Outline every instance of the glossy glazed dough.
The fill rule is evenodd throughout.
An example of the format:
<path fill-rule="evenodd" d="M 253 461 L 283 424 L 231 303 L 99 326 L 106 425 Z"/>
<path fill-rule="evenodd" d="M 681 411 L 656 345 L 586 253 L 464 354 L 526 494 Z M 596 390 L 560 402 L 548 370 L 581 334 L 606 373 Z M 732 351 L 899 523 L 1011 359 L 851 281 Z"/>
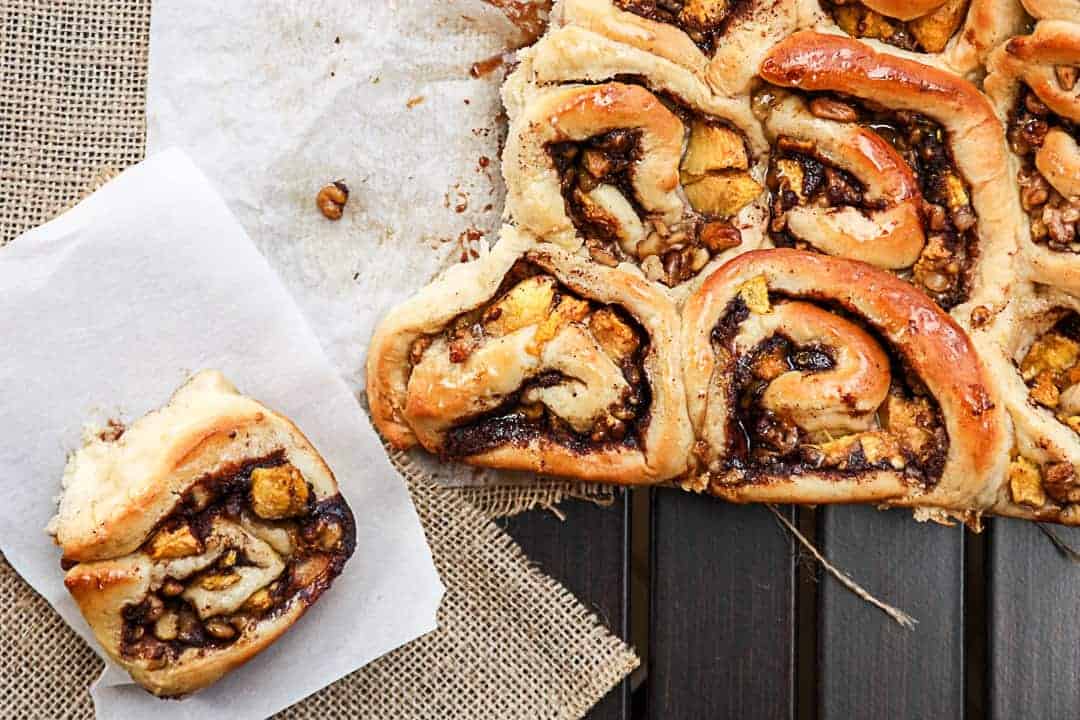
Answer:
<path fill-rule="evenodd" d="M 876 502 L 895 505 L 937 507 L 960 514 L 990 509 L 1003 479 L 1009 441 L 1008 420 L 999 394 L 965 333 L 927 297 L 905 282 L 864 264 L 801 251 L 777 249 L 743 254 L 709 277 L 688 301 L 683 312 L 684 371 L 691 422 L 705 449 L 697 453 L 702 465 L 691 483 L 729 500 L 744 502 Z M 718 351 L 713 333 L 731 304 L 749 282 L 758 282 L 770 292 L 799 303 L 753 310 L 744 323 L 756 323 L 786 309 L 788 317 L 779 317 L 777 330 L 804 344 L 816 339 L 857 354 L 824 376 L 844 381 L 831 406 L 861 422 L 837 422 L 819 408 L 815 420 L 830 423 L 828 430 L 847 432 L 860 427 L 883 404 L 882 382 L 888 383 L 889 366 L 865 331 L 838 316 L 816 317 L 825 308 L 836 306 L 868 325 L 887 342 L 891 356 L 905 360 L 905 370 L 920 381 L 939 406 L 948 434 L 948 452 L 940 480 L 928 488 L 911 481 L 901 469 L 871 470 L 848 475 L 804 469 L 796 473 L 771 471 L 766 465 L 747 483 L 748 471 L 735 469 L 735 478 L 720 479 L 732 442 L 729 423 L 733 412 L 730 387 L 739 358 L 756 345 L 737 343 L 734 354 Z M 799 382 L 786 390 L 789 399 L 809 391 L 818 402 L 830 394 Z M 815 430 L 804 421 L 801 429 Z"/>
<path fill-rule="evenodd" d="M 148 542 L 181 504 L 183 496 L 205 478 L 234 471 L 249 462 L 279 454 L 308 482 L 314 504 L 339 496 L 336 481 L 323 459 L 291 421 L 241 394 L 217 371 L 203 371 L 178 390 L 167 405 L 135 422 L 116 440 L 95 439 L 71 457 L 64 475 L 64 493 L 50 529 L 71 567 L 64 581 L 103 649 L 141 685 L 157 695 L 177 696 L 203 688 L 260 652 L 287 630 L 314 600 L 294 597 L 276 612 L 249 624 L 229 646 L 188 648 L 163 664 L 123 654 L 122 646 L 126 611 L 160 589 L 167 578 L 182 580 L 213 565 L 230 549 L 243 553 L 251 564 L 237 569 L 240 582 L 216 593 L 191 585 L 183 595 L 203 618 L 235 611 L 250 596 L 282 575 L 284 567 L 280 554 L 288 550 L 289 540 L 254 518 L 241 523 L 216 519 L 200 548 L 157 556 Z"/>

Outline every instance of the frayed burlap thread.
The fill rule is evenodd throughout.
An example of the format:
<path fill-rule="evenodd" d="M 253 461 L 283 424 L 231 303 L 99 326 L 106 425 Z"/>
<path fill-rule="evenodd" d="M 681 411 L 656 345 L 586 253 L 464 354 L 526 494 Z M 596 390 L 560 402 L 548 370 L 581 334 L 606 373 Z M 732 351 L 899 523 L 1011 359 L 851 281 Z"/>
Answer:
<path fill-rule="evenodd" d="M 395 458 L 408 483 L 447 593 L 439 612 L 439 629 L 331 685 L 280 715 L 291 720 L 354 718 L 577 719 L 639 664 L 636 655 L 561 585 L 534 566 L 509 536 L 491 522 L 491 518 L 537 508 L 554 509 L 558 502 L 576 497 L 609 504 L 614 497 L 612 489 L 567 483 L 461 490 L 438 488 L 400 458 Z M 149 0 L 0 0 L 0 202 L 0 246 L 72 205 L 120 170 L 142 159 L 145 147 L 145 95 L 150 11 Z M 87 688 L 102 669 L 102 663 L 0 555 L 0 718 L 39 719 L 91 719 L 94 707 Z"/>

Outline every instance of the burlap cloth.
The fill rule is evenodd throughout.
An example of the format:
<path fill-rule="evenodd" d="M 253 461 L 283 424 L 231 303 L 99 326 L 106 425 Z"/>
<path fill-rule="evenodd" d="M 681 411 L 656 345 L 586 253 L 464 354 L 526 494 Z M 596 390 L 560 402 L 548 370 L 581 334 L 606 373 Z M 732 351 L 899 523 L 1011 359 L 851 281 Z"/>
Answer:
<path fill-rule="evenodd" d="M 399 456 L 395 460 L 407 478 L 447 593 L 439 613 L 439 629 L 366 667 L 282 713 L 285 718 L 578 718 L 639 663 L 633 652 L 559 584 L 531 565 L 516 544 L 490 519 L 537 507 L 552 508 L 564 498 L 581 497 L 600 502 L 612 499 L 608 489 L 570 484 L 453 490 L 434 487 Z M 82 198 L 104 174 L 142 160 L 145 134 L 144 106 L 149 36 L 150 0 L 0 0 L 0 246 Z M 101 661 L 0 557 L 0 718 L 89 718 L 94 714 L 88 686 L 101 670 Z"/>

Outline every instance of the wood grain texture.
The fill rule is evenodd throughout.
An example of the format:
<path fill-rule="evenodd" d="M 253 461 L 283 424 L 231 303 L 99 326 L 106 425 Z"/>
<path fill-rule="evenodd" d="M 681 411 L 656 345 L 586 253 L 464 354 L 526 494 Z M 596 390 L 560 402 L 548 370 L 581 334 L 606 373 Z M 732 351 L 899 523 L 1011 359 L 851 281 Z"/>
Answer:
<path fill-rule="evenodd" d="M 963 568 L 963 529 L 913 521 L 909 510 L 878 511 L 869 506 L 823 507 L 818 513 L 819 543 L 827 557 L 876 597 L 906 611 L 919 621 L 914 630 L 905 630 L 878 609 L 861 600 L 831 578 L 823 575 L 819 587 L 818 680 L 818 716 L 820 720 L 853 718 L 963 718 L 964 705 Z"/>
<path fill-rule="evenodd" d="M 658 490 L 653 494 L 651 629 L 648 717 L 658 720 L 713 718 L 793 718 L 795 705 L 794 630 L 794 567 L 791 541 L 766 508 L 759 506 L 737 506 L 675 490 Z"/>
<path fill-rule="evenodd" d="M 549 511 L 535 510 L 500 522 L 541 570 L 558 580 L 582 602 L 596 613 L 607 627 L 624 639 L 628 637 L 628 574 L 629 530 L 628 505 L 625 493 L 620 493 L 615 504 L 606 508 L 583 502 L 566 502 L 558 508 L 565 516 L 565 522 Z M 600 701 L 587 716 L 587 720 L 626 720 L 629 716 L 629 682 L 624 681 Z"/>
<path fill-rule="evenodd" d="M 989 695 L 990 717 L 1002 720 L 1014 718 L 1080 718 L 1080 566 L 1063 558 L 1034 523 L 994 518 L 990 529 L 989 556 Z M 1080 529 L 1051 526 L 1053 532 L 1073 547 L 1080 547 Z"/>

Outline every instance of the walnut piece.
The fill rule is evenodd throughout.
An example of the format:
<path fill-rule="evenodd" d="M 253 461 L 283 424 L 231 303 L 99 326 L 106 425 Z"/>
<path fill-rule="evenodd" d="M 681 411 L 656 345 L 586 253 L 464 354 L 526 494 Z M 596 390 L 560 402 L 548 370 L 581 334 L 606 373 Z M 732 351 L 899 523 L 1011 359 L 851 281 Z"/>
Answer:
<path fill-rule="evenodd" d="M 729 0 L 686 0 L 679 15 L 679 23 L 701 30 L 709 29 L 718 25 L 725 17 L 729 11 Z"/>
<path fill-rule="evenodd" d="M 194 536 L 189 525 L 184 525 L 174 529 L 159 531 L 151 540 L 149 546 L 149 554 L 153 560 L 163 560 L 180 558 L 197 554 L 203 551 L 202 543 Z"/>
<path fill-rule="evenodd" d="M 256 468 L 251 475 L 251 498 L 253 511 L 262 519 L 283 519 L 303 514 L 307 509 L 310 497 L 309 488 L 300 471 L 290 463 L 270 468 Z"/>
<path fill-rule="evenodd" d="M 316 204 L 321 213 L 328 219 L 337 221 L 342 217 L 344 207 L 349 197 L 349 189 L 343 181 L 336 181 L 321 188 L 316 197 Z"/>
<path fill-rule="evenodd" d="M 170 612 L 164 614 L 155 622 L 153 630 L 154 635 L 160 640 L 165 641 L 176 640 L 179 630 L 179 621 L 178 616 L 174 613 Z"/>

